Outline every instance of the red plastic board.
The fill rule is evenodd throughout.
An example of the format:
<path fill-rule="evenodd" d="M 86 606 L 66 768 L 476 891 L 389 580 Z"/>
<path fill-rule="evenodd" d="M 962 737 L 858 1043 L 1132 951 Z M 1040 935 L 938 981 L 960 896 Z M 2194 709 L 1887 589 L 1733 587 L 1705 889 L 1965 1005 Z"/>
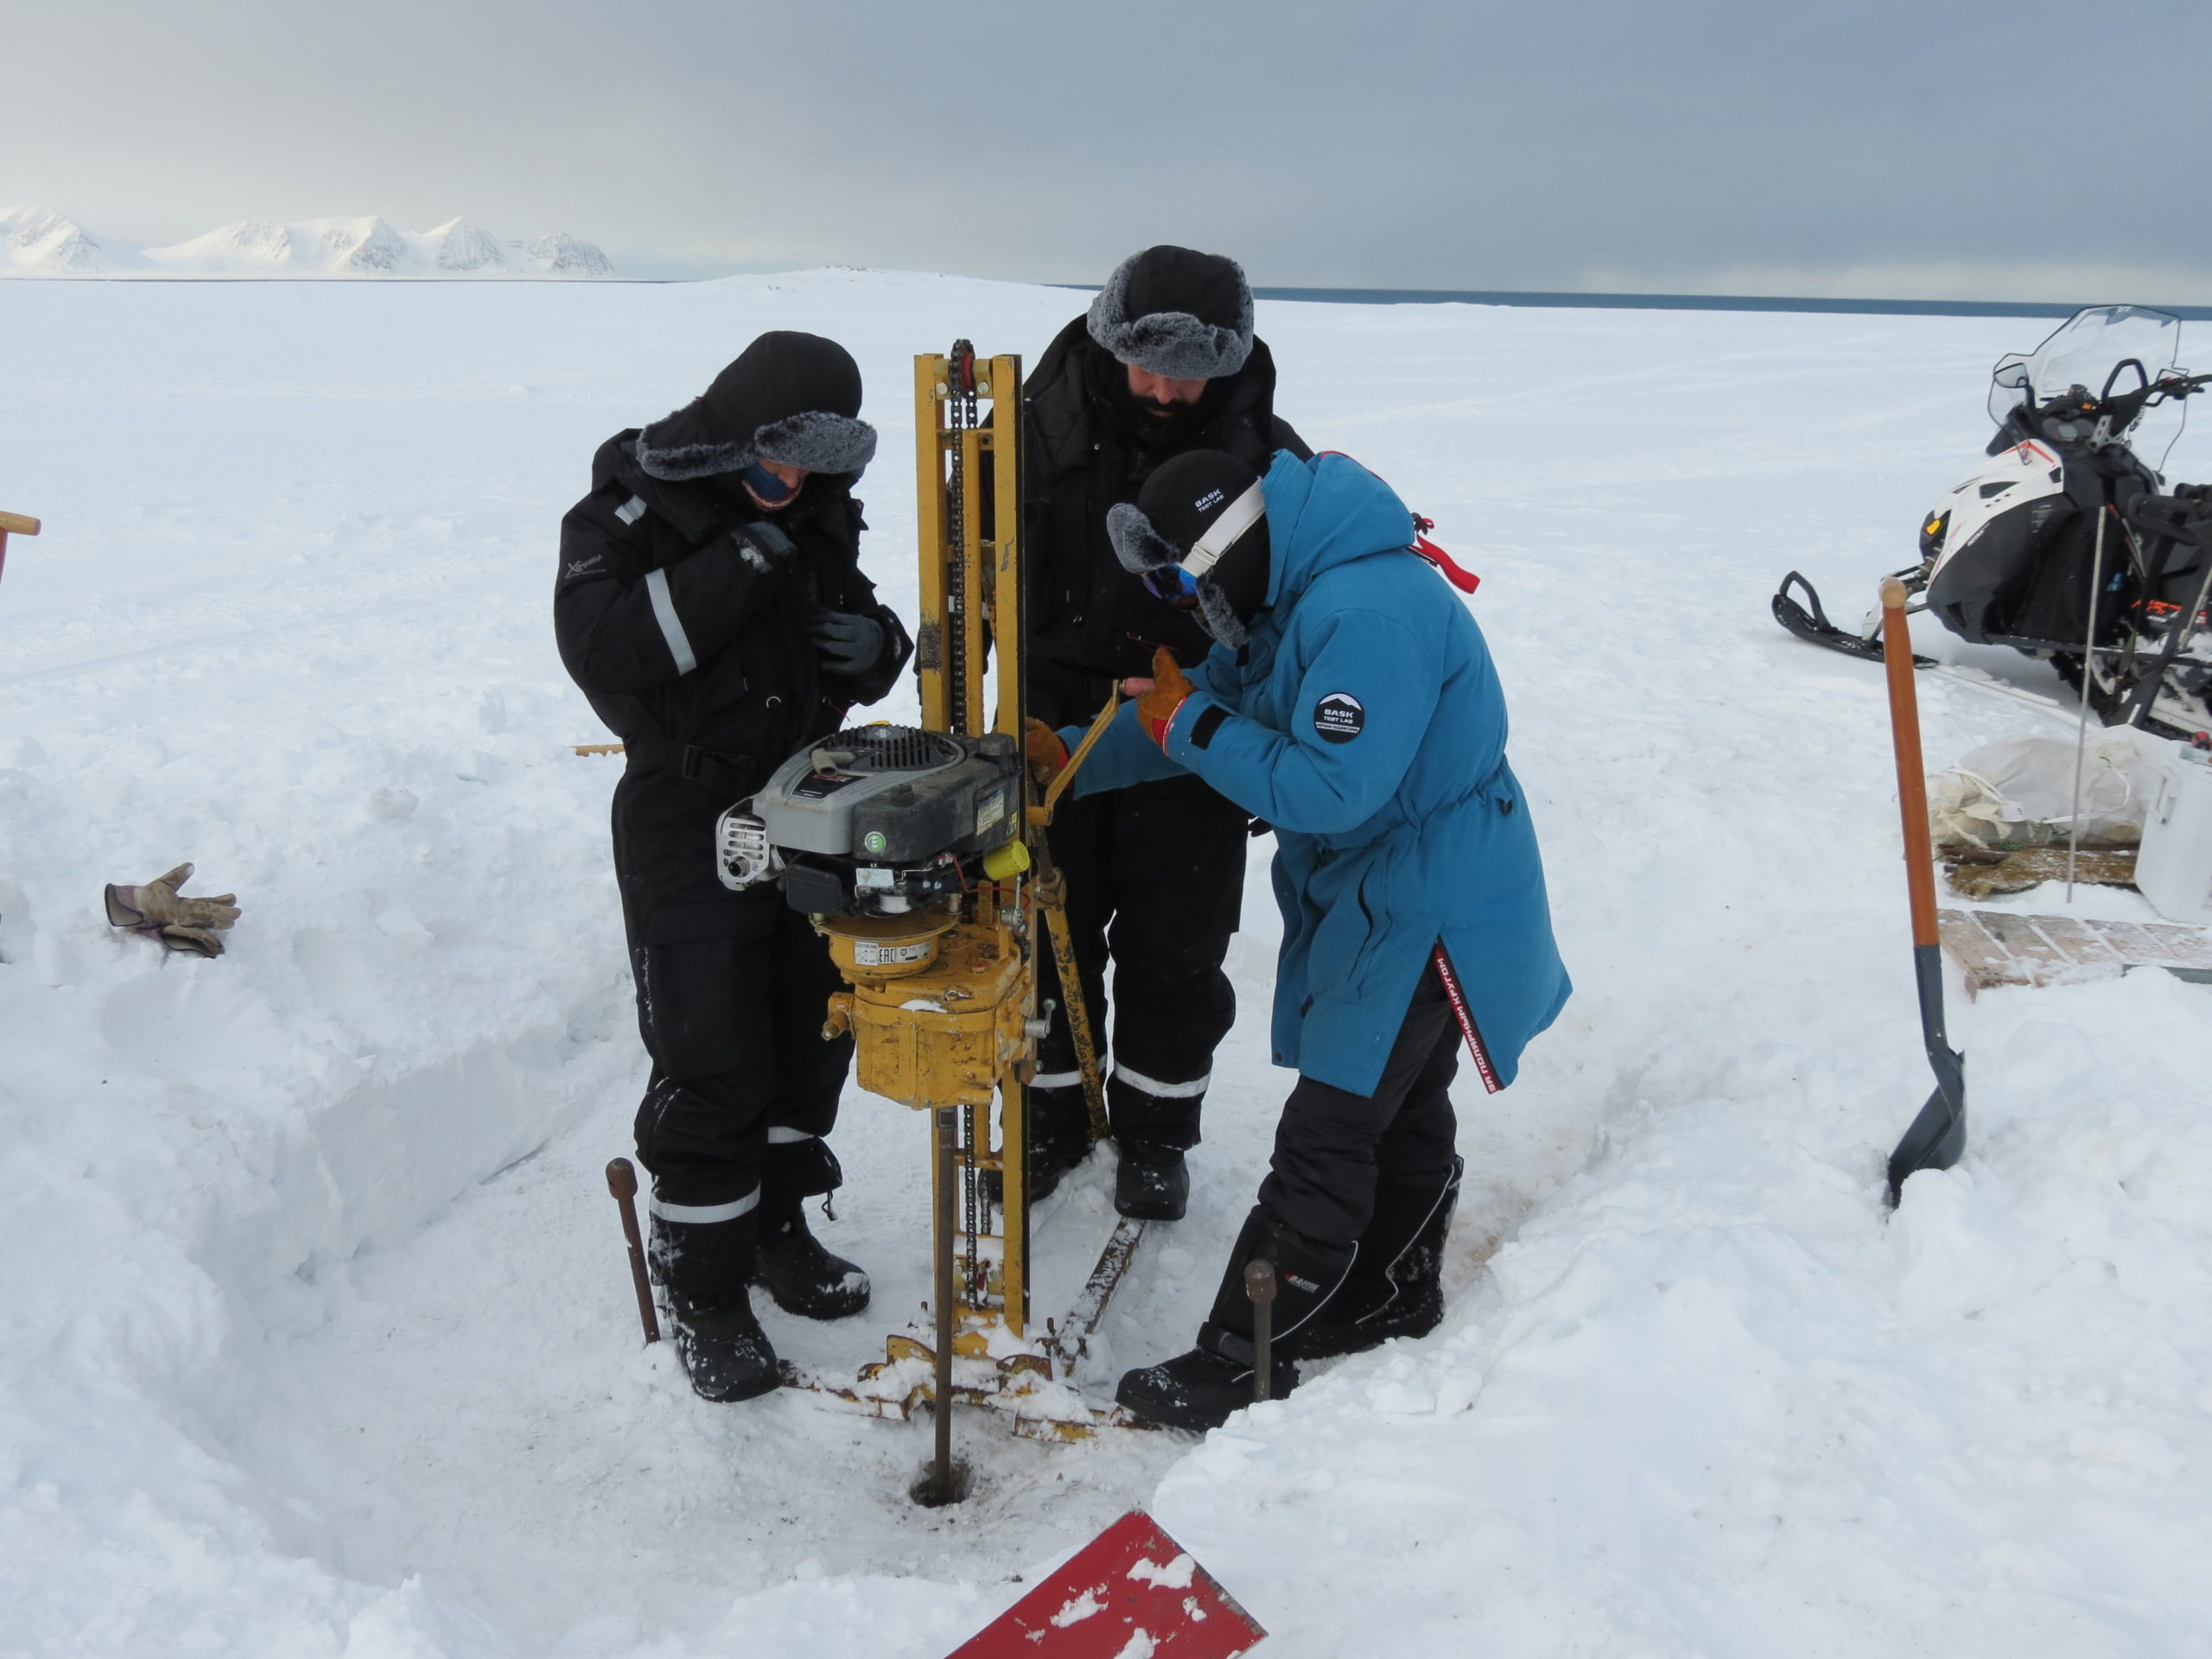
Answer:
<path fill-rule="evenodd" d="M 1182 1548 L 1142 1511 L 1130 1511 L 948 1659 L 1231 1659 L 1257 1645 L 1266 1633 Z"/>

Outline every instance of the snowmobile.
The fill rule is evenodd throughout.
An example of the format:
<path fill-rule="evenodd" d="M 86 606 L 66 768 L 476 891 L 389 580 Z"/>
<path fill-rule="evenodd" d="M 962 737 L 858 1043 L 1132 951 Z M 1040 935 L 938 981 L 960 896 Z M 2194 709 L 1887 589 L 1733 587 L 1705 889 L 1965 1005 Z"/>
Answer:
<path fill-rule="evenodd" d="M 2008 354 L 1993 367 L 1988 408 L 1999 429 L 1986 449 L 1991 460 L 1938 501 L 1920 523 L 1918 563 L 1894 573 L 1908 590 L 1908 613 L 1928 611 L 1948 631 L 1972 643 L 2005 645 L 2047 661 L 2107 725 L 2127 724 L 2180 739 L 2212 726 L 2212 632 L 2205 614 L 2212 582 L 2212 486 L 2165 484 L 2131 447 L 2146 415 L 2212 385 L 2212 375 L 2190 375 L 2174 367 L 2180 320 L 2165 311 L 2107 304 L 2081 309 L 2029 355 Z M 1772 598 L 1774 617 L 1797 638 L 1872 661 L 1883 658 L 1878 606 L 1854 633 L 1830 621 L 1812 584 L 1792 570 Z"/>

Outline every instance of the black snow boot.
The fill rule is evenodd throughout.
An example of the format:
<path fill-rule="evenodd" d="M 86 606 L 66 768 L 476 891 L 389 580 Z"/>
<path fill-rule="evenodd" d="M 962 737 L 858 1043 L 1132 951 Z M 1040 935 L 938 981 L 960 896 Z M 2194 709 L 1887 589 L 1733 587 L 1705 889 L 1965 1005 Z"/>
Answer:
<path fill-rule="evenodd" d="M 1080 1083 L 1071 1086 L 1031 1087 L 1026 1100 L 1027 1160 L 1025 1170 L 1027 1198 L 1033 1204 L 1050 1196 L 1064 1178 L 1087 1158 L 1092 1146 L 1089 1110 Z"/>
<path fill-rule="evenodd" d="M 868 1275 L 860 1267 L 829 1251 L 809 1230 L 801 1207 L 795 1205 L 777 1218 L 762 1220 L 754 1281 L 766 1288 L 778 1306 L 785 1313 L 816 1319 L 837 1319 L 857 1313 L 868 1306 L 872 1290 Z"/>
<path fill-rule="evenodd" d="M 1356 1257 L 1355 1247 L 1326 1245 L 1300 1236 L 1263 1205 L 1255 1205 L 1237 1238 L 1210 1317 L 1201 1327 L 1195 1349 L 1163 1363 L 1125 1373 L 1116 1390 L 1116 1402 L 1152 1422 L 1201 1433 L 1220 1426 L 1233 1412 L 1251 1402 L 1256 1364 L 1252 1305 L 1245 1288 L 1244 1272 L 1249 1262 L 1263 1257 L 1274 1264 L 1277 1288 L 1271 1321 L 1278 1344 L 1309 1323 L 1338 1292 Z M 1271 1351 L 1270 1395 L 1280 1398 L 1295 1389 L 1299 1375 L 1281 1345 Z"/>
<path fill-rule="evenodd" d="M 1464 1160 L 1455 1159 L 1452 1173 L 1443 1185 L 1379 1182 L 1372 1220 L 1360 1243 L 1358 1260 L 1340 1292 L 1310 1325 L 1291 1340 L 1298 1357 L 1316 1358 L 1363 1351 L 1395 1337 L 1424 1337 L 1440 1323 L 1444 1312 L 1441 1276 L 1446 1243 L 1460 1187 Z"/>
<path fill-rule="evenodd" d="M 741 1290 L 737 1302 L 713 1309 L 693 1308 L 679 1303 L 671 1308 L 674 1344 L 696 1393 L 710 1402 L 730 1402 L 758 1397 L 779 1386 L 779 1363 L 771 1343 L 751 1309 L 749 1300 Z"/>
<path fill-rule="evenodd" d="M 719 1402 L 753 1398 L 775 1388 L 779 1381 L 777 1356 L 753 1313 L 747 1285 L 755 1268 L 756 1234 L 754 1212 L 705 1223 L 671 1220 L 657 1211 L 651 1217 L 648 1258 L 653 1280 L 664 1289 L 671 1313 L 673 1342 L 696 1394 Z"/>
<path fill-rule="evenodd" d="M 1181 1220 L 1186 1214 L 1190 1181 L 1183 1150 L 1133 1139 L 1122 1141 L 1116 1185 L 1116 1210 L 1123 1217 L 1145 1220 Z"/>

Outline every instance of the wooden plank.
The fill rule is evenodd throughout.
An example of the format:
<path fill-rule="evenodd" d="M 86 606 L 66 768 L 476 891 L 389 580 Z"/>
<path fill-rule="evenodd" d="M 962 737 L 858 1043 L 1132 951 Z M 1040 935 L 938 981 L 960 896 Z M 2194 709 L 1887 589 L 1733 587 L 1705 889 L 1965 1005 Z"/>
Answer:
<path fill-rule="evenodd" d="M 2045 939 L 2050 942 L 2072 963 L 2083 965 L 2125 965 L 2125 959 L 2103 938 L 2075 918 L 2063 917 L 2037 917 L 2031 918 Z"/>
<path fill-rule="evenodd" d="M 2163 944 L 2178 965 L 2193 969 L 2212 969 L 2212 942 L 2201 928 L 2167 923 L 2145 924 L 2145 931 Z"/>
<path fill-rule="evenodd" d="M 2023 982 L 2044 983 L 2054 970 L 2070 965 L 2059 950 L 2042 935 L 2031 918 L 2006 912 L 1980 911 L 1976 916 L 1986 931 L 1999 943 L 2027 976 Z"/>
<path fill-rule="evenodd" d="M 2011 982 L 2010 957 L 2005 948 L 1982 928 L 1974 912 L 1948 909 L 1938 911 L 1940 938 L 1944 949 L 1965 972 L 1970 996 L 1992 985 Z"/>
<path fill-rule="evenodd" d="M 2102 937 L 2128 965 L 2167 965 L 2174 960 L 2163 943 L 2136 925 L 2092 918 L 2087 925 Z"/>

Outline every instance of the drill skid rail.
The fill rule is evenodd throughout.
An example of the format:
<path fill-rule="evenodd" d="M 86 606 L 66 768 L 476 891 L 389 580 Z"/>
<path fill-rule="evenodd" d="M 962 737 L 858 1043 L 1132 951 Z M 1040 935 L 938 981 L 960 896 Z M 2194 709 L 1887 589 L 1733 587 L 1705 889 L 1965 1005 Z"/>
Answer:
<path fill-rule="evenodd" d="M 1039 1352 L 1016 1354 L 1001 1359 L 972 1358 L 955 1353 L 952 1397 L 956 1404 L 988 1408 L 1007 1417 L 1009 1432 L 1017 1437 L 1051 1443 L 1080 1440 L 1104 1428 L 1154 1427 L 1118 1405 L 1097 1405 L 1071 1383 L 1050 1377 L 1051 1361 Z M 781 1362 L 783 1386 L 810 1393 L 828 1404 L 879 1418 L 904 1421 L 931 1414 L 934 1406 L 935 1353 L 917 1328 L 914 1335 L 893 1335 L 887 1340 L 891 1358 L 863 1367 L 849 1380 Z"/>
<path fill-rule="evenodd" d="M 1072 1381 L 1077 1363 L 1086 1355 L 1088 1341 L 1128 1269 L 1146 1228 L 1142 1220 L 1119 1221 L 1064 1325 L 1049 1327 L 1042 1341 L 1025 1340 L 1008 1332 L 997 1310 L 961 1306 L 952 1361 L 952 1397 L 956 1403 L 987 1408 L 1006 1414 L 1015 1436 L 1048 1442 L 1084 1440 L 1103 1428 L 1152 1428 L 1155 1426 L 1117 1405 L 1096 1405 Z M 933 1409 L 937 1356 L 927 1325 L 918 1319 L 906 1331 L 887 1338 L 887 1360 L 865 1365 L 849 1378 L 781 1363 L 782 1386 L 813 1393 L 830 1403 L 876 1417 L 906 1421 Z"/>

